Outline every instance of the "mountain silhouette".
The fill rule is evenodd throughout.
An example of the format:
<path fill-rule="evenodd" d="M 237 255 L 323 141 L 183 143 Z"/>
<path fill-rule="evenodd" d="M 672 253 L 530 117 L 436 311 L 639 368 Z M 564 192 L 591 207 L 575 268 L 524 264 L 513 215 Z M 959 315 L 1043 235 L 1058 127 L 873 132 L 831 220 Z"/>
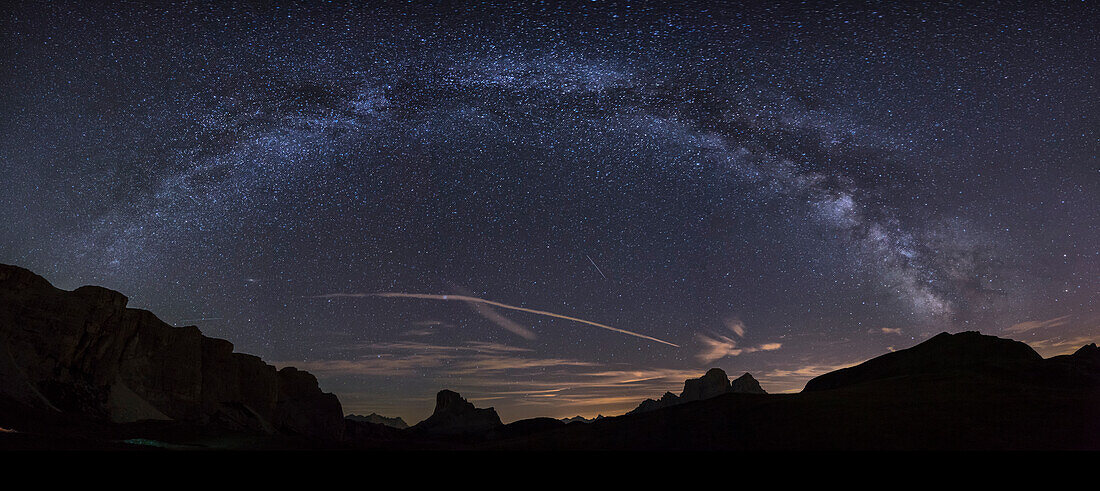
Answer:
<path fill-rule="evenodd" d="M 604 417 L 601 413 L 594 418 L 591 419 L 585 418 L 579 415 L 574 417 L 566 418 L 561 419 L 561 421 L 568 424 L 573 423 L 589 423 L 603 419 Z"/>
<path fill-rule="evenodd" d="M 126 308 L 128 298 L 118 292 L 90 285 L 67 292 L 56 288 L 40 276 L 17 266 L 0 265 L 0 417 L 19 422 L 21 429 L 41 425 L 83 422 L 79 428 L 109 428 L 113 425 L 149 425 L 159 421 L 166 425 L 206 427 L 223 431 L 299 436 L 326 441 L 340 441 L 345 427 L 340 403 L 335 395 L 321 392 L 315 376 L 288 366 L 280 370 L 251 355 L 234 353 L 231 342 L 203 336 L 196 326 L 172 327 L 145 310 Z"/>
<path fill-rule="evenodd" d="M 941 373 L 964 372 L 978 373 L 1010 370 L 1016 367 L 1028 367 L 1041 362 L 1043 358 L 1029 346 L 1022 342 L 983 335 L 977 332 L 965 332 L 956 334 L 941 333 L 914 347 L 886 354 L 852 367 L 842 369 L 816 377 L 807 383 L 804 390 L 809 392 L 850 386 L 890 378 Z"/>
<path fill-rule="evenodd" d="M 503 425 L 494 408 L 477 408 L 456 392 L 444 389 L 438 392 L 436 399 L 436 405 L 432 415 L 428 418 L 412 427 L 411 431 L 423 434 L 438 435 L 454 435 L 479 433 L 494 429 Z"/>
<path fill-rule="evenodd" d="M 366 416 L 352 414 L 345 417 L 346 420 L 356 421 L 383 425 L 398 429 L 405 429 L 409 427 L 403 419 L 399 417 L 392 418 L 383 416 L 376 413 L 372 413 Z"/>
<path fill-rule="evenodd" d="M 684 450 L 981 450 L 1100 449 L 1100 350 L 1092 343 L 1071 354 L 1044 359 L 1024 343 L 973 332 L 943 333 L 913 347 L 897 351 L 813 379 L 801 393 L 765 395 L 729 393 L 699 401 L 606 419 L 586 425 L 573 425 L 520 440 L 494 442 L 480 447 L 493 449 Z"/>
<path fill-rule="evenodd" d="M 723 370 L 719 368 L 712 368 L 699 378 L 685 380 L 684 388 L 679 396 L 667 391 L 659 400 L 647 399 L 628 414 L 633 414 L 652 411 L 690 402 L 708 399 L 729 393 L 767 394 L 751 374 L 746 373 L 731 383 Z"/>
<path fill-rule="evenodd" d="M 767 394 L 749 373 L 731 382 L 722 369 L 711 369 L 699 378 L 686 380 L 682 392 L 644 401 L 628 414 L 573 424 L 551 418 L 531 418 L 503 425 L 494 408 L 478 408 L 457 393 L 446 389 L 438 392 L 432 416 L 404 430 L 396 418 L 344 416 L 337 396 L 321 392 L 315 376 L 288 366 L 278 370 L 254 356 L 234 352 L 231 342 L 203 336 L 195 326 L 172 327 L 147 311 L 127 308 L 125 295 L 93 285 L 63 292 L 27 269 L 0 264 L 0 430 L 0 449 L 193 449 L 548 450 L 1010 450 L 1100 450 L 1100 349 L 1093 342 L 1069 354 L 1044 359 L 1025 343 L 974 332 L 941 333 L 925 341 L 810 380 L 799 394 Z"/>

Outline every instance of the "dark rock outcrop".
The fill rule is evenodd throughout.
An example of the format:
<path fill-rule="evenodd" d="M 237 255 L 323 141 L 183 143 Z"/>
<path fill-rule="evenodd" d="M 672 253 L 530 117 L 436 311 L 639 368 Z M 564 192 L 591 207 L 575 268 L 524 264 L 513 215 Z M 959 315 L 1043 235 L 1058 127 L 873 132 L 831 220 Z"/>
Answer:
<path fill-rule="evenodd" d="M 502 423 L 494 408 L 477 408 L 466 400 L 458 393 L 444 389 L 437 394 L 435 408 L 432 415 L 427 419 L 411 427 L 412 431 L 419 434 L 442 435 L 466 435 L 485 432 L 500 427 Z"/>
<path fill-rule="evenodd" d="M 379 424 L 390 427 L 403 430 L 409 427 L 405 421 L 400 417 L 394 417 L 392 418 L 383 416 L 376 413 L 372 413 L 366 416 L 358 415 L 347 415 L 346 419 L 354 421 L 370 423 L 375 424 Z"/>
<path fill-rule="evenodd" d="M 702 377 L 695 379 L 689 379 L 685 381 L 684 388 L 680 396 L 681 402 L 687 402 L 708 399 L 729 392 L 730 384 L 728 377 L 724 371 L 718 368 L 712 368 L 705 373 Z"/>
<path fill-rule="evenodd" d="M 626 414 L 634 414 L 652 411 L 690 402 L 710 399 L 728 393 L 742 393 L 767 394 L 750 374 L 746 373 L 731 383 L 723 370 L 718 368 L 711 368 L 701 378 L 685 380 L 683 392 L 678 396 L 670 392 L 666 392 L 659 400 L 647 399 L 636 408 Z"/>
<path fill-rule="evenodd" d="M 41 277 L 25 269 L 8 265 L 0 266 L 0 400 L 31 410 L 77 415 L 98 421 L 122 423 L 150 420 L 170 420 L 242 430 L 280 433 L 334 440 L 341 438 L 345 424 L 337 396 L 321 392 L 313 375 L 288 367 L 278 371 L 257 357 L 234 352 L 229 341 L 205 337 L 196 326 L 172 327 L 145 310 L 126 308 L 127 298 L 119 292 L 88 285 L 70 292 L 57 289 Z"/>

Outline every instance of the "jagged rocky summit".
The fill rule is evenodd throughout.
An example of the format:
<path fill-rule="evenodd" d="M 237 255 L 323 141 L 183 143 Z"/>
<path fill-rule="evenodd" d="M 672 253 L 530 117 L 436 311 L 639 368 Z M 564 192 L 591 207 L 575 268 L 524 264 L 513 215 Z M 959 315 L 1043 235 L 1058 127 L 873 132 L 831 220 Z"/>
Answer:
<path fill-rule="evenodd" d="M 444 389 L 439 392 L 436 397 L 436 403 L 432 416 L 410 428 L 413 432 L 432 435 L 456 435 L 480 433 L 504 426 L 494 408 L 477 408 L 456 392 Z"/>
<path fill-rule="evenodd" d="M 72 291 L 61 290 L 27 269 L 0 264 L 0 403 L 40 412 L 68 414 L 106 422 L 123 423 L 147 420 L 173 420 L 240 430 L 300 435 L 333 440 L 341 438 L 345 425 L 340 403 L 335 395 L 322 392 L 314 375 L 289 367 L 278 370 L 255 356 L 233 352 L 231 342 L 204 336 L 196 326 L 172 327 L 145 310 L 127 308 L 127 296 L 98 286 L 84 286 Z"/>
<path fill-rule="evenodd" d="M 372 413 L 366 416 L 352 414 L 346 416 L 346 419 L 354 421 L 363 422 L 382 425 L 398 429 L 406 429 L 409 427 L 405 421 L 400 417 L 394 417 L 392 418 L 383 416 L 376 413 Z"/>
<path fill-rule="evenodd" d="M 679 396 L 667 391 L 659 400 L 647 399 L 636 408 L 626 414 L 633 414 L 651 411 L 689 402 L 709 399 L 723 394 L 734 393 L 767 394 L 750 373 L 745 373 L 731 383 L 723 370 L 719 368 L 712 368 L 699 378 L 686 380 L 683 390 Z"/>

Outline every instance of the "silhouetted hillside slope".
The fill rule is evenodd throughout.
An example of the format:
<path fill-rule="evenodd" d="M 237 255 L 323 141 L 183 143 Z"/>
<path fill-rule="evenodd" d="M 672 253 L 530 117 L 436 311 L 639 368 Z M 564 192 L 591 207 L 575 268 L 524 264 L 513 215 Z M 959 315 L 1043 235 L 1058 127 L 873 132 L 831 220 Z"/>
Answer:
<path fill-rule="evenodd" d="M 855 366 L 842 369 L 816 377 L 807 383 L 803 391 L 809 392 L 844 387 L 877 380 L 926 374 L 960 372 L 995 374 L 1029 368 L 1036 369 L 1043 360 L 1032 348 L 1022 342 L 983 335 L 977 332 L 965 332 L 956 334 L 941 333 L 916 346 L 883 355 Z"/>

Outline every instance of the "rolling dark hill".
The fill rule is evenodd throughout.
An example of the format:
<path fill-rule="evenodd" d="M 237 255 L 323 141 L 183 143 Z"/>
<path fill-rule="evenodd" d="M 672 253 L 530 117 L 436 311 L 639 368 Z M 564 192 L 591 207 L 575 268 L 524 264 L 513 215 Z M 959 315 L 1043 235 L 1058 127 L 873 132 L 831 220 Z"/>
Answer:
<path fill-rule="evenodd" d="M 1026 344 L 1018 341 L 982 335 L 976 332 L 964 332 L 956 334 L 941 333 L 914 347 L 886 354 L 852 367 L 845 368 L 816 377 L 806 384 L 804 391 L 811 392 L 852 386 L 875 381 L 919 375 L 961 373 L 1011 376 L 1014 370 L 1039 370 L 1043 366 L 1041 356 Z"/>

